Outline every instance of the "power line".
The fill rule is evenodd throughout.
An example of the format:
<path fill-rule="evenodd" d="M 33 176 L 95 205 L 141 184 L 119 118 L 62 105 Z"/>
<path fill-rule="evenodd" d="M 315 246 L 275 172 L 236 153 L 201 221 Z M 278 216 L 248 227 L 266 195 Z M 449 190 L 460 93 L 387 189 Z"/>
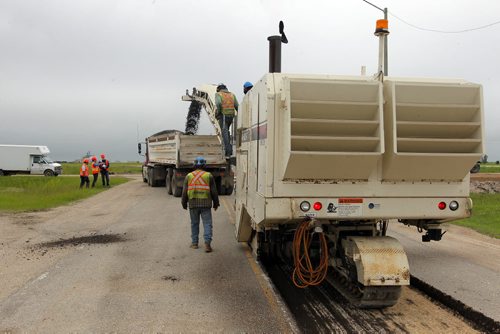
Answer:
<path fill-rule="evenodd" d="M 389 14 L 404 23 L 414 28 L 421 30 L 430 32 L 445 33 L 451 34 L 468 32 L 482 29 L 490 27 L 495 25 L 500 24 L 500 20 L 492 23 L 477 27 L 473 28 L 466 29 L 453 31 L 449 31 L 433 29 L 426 28 L 415 25 L 406 21 L 398 16 L 392 12 L 389 11 Z"/>
<path fill-rule="evenodd" d="M 418 26 L 407 21 L 401 18 L 392 12 L 389 12 L 389 14 L 404 23 L 416 29 L 417 29 L 430 32 L 443 33 L 453 34 L 454 33 L 461 33 L 473 31 L 487 28 L 495 25 L 500 24 L 500 20 L 482 26 L 466 29 L 453 31 L 449 31 L 434 29 L 426 28 Z M 364 2 L 376 8 L 385 13 L 385 10 L 370 2 L 366 0 L 361 0 Z"/>

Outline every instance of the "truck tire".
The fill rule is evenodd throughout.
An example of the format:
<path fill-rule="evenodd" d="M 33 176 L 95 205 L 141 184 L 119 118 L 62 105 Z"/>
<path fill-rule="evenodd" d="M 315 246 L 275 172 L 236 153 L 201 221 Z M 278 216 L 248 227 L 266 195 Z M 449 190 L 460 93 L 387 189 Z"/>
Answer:
<path fill-rule="evenodd" d="M 148 182 L 148 180 L 145 174 L 144 175 L 144 171 L 143 169 L 142 174 L 143 182 L 146 183 Z"/>
<path fill-rule="evenodd" d="M 479 162 L 475 164 L 470 171 L 470 173 L 478 173 L 480 170 L 481 166 Z"/>
<path fill-rule="evenodd" d="M 173 193 L 172 188 L 172 184 L 173 170 L 172 168 L 168 168 L 167 170 L 166 183 L 167 193 L 170 195 L 174 194 Z"/>
<path fill-rule="evenodd" d="M 152 168 L 148 168 L 147 173 L 147 182 L 148 186 L 152 187 Z"/>
<path fill-rule="evenodd" d="M 45 170 L 43 174 L 48 177 L 54 176 L 55 172 L 54 174 L 54 171 L 47 169 L 49 170 Z"/>
<path fill-rule="evenodd" d="M 174 196 L 175 197 L 181 197 L 182 193 L 182 187 L 178 187 L 177 184 L 176 180 L 174 175 L 171 179 L 171 189 Z"/>

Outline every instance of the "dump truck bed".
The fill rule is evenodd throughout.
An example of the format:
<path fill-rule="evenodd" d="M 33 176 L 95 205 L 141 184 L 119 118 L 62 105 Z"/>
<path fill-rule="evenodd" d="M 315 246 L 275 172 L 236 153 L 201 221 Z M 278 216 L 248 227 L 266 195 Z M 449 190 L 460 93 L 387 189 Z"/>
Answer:
<path fill-rule="evenodd" d="M 207 161 L 208 166 L 226 165 L 226 161 L 223 154 L 221 143 L 216 135 L 185 135 L 181 132 L 176 130 L 168 132 L 162 132 L 148 138 L 149 162 L 154 163 L 174 165 L 176 168 L 185 167 L 191 167 L 196 157 L 203 156 Z"/>

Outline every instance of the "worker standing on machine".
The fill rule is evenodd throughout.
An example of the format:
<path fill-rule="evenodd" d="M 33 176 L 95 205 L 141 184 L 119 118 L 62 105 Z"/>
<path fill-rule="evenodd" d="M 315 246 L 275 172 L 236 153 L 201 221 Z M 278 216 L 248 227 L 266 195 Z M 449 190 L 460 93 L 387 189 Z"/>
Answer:
<path fill-rule="evenodd" d="M 97 181 L 100 169 L 100 167 L 96 156 L 92 156 L 91 161 L 92 161 L 91 166 L 91 167 L 93 178 L 92 186 L 90 187 L 94 188 Z"/>
<path fill-rule="evenodd" d="M 245 82 L 243 86 L 243 90 L 244 94 L 246 94 L 253 88 L 253 84 L 251 82 L 247 81 L 248 82 Z"/>
<path fill-rule="evenodd" d="M 211 211 L 212 203 L 215 211 L 219 206 L 219 200 L 215 180 L 211 173 L 203 170 L 206 165 L 206 160 L 202 157 L 197 157 L 194 162 L 194 166 L 195 170 L 187 175 L 184 181 L 182 196 L 182 206 L 186 211 L 189 204 L 189 210 L 191 222 L 191 243 L 190 247 L 194 249 L 198 249 L 199 230 L 200 216 L 203 222 L 205 247 L 205 252 L 212 252 L 211 242 L 212 240 L 212 216 Z"/>
<path fill-rule="evenodd" d="M 224 142 L 225 156 L 232 156 L 232 147 L 230 139 L 230 135 L 229 130 L 238 109 L 238 102 L 236 96 L 232 93 L 228 91 L 227 87 L 223 84 L 219 84 L 217 87 L 217 93 L 215 99 L 216 107 L 217 109 L 216 114 L 222 133 L 222 137 Z"/>
<path fill-rule="evenodd" d="M 99 163 L 103 187 L 107 186 L 108 188 L 109 186 L 109 169 L 110 163 L 109 165 L 109 160 L 107 160 L 105 154 L 102 154 L 100 155 L 101 159 L 100 163 Z"/>
<path fill-rule="evenodd" d="M 89 182 L 90 184 L 89 177 L 89 169 L 88 164 L 89 160 L 86 158 L 85 158 L 80 169 L 80 178 L 81 180 L 80 185 L 80 189 L 83 188 L 83 185 L 86 184 L 86 188 L 89 188 Z"/>

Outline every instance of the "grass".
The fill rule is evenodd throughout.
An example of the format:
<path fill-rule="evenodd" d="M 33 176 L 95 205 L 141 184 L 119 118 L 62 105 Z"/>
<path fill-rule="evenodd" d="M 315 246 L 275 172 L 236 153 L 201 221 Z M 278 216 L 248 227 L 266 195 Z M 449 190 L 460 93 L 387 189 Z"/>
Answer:
<path fill-rule="evenodd" d="M 476 230 L 476 231 L 496 238 L 500 238 L 500 194 L 471 194 L 474 206 L 472 216 L 471 218 L 452 222 L 454 224 L 470 228 Z"/>
<path fill-rule="evenodd" d="M 495 163 L 481 163 L 480 173 L 500 173 L 500 165 L 498 165 Z"/>
<path fill-rule="evenodd" d="M 142 174 L 142 163 L 138 162 L 111 162 L 110 165 L 110 173 L 119 174 Z M 63 175 L 79 175 L 79 171 L 82 163 L 62 163 Z M 89 165 L 90 167 L 90 162 Z"/>
<path fill-rule="evenodd" d="M 80 180 L 79 176 L 59 177 L 27 176 L 9 176 L 7 177 L 0 177 L 0 211 L 18 212 L 21 211 L 37 211 L 51 208 L 89 197 L 103 191 L 107 190 L 107 188 L 102 188 L 101 180 L 99 178 L 96 188 L 83 189 L 79 189 Z M 122 177 L 111 177 L 111 185 L 113 186 L 127 182 L 129 179 Z"/>

